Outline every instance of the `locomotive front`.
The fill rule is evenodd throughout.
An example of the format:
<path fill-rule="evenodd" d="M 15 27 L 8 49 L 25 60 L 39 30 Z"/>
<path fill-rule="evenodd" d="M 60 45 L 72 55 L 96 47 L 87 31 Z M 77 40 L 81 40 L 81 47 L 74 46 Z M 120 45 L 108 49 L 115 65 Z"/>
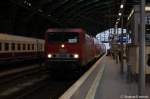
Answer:
<path fill-rule="evenodd" d="M 52 30 L 48 30 L 46 34 L 45 56 L 46 58 L 47 64 L 54 64 L 52 65 L 56 64 L 63 65 L 63 69 L 64 67 L 65 66 L 62 64 L 67 64 L 65 65 L 72 63 L 70 64 L 75 64 L 76 66 L 80 64 L 80 59 L 81 49 L 80 45 L 81 47 L 80 38 L 80 33 L 78 32 L 73 31 L 72 33 L 72 31 Z"/>

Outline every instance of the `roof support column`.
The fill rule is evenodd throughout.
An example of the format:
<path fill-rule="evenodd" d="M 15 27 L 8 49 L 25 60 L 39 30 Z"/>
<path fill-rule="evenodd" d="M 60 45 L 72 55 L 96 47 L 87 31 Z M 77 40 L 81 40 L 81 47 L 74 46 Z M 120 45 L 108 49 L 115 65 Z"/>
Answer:
<path fill-rule="evenodd" d="M 138 94 L 143 96 L 145 91 L 145 0 L 141 0 L 140 13 L 140 28 L 141 26 L 140 30 L 139 43 L 139 83 L 138 90 Z"/>
<path fill-rule="evenodd" d="M 121 10 L 122 8 L 121 13 L 122 13 L 121 20 L 121 38 L 120 51 L 120 66 L 121 64 L 120 69 L 120 73 L 123 74 L 124 72 L 124 58 L 123 60 L 124 50 L 123 37 L 123 32 L 124 24 L 123 26 L 124 22 L 123 23 L 124 19 L 124 8 L 122 6 Z M 122 0 L 122 1 L 123 6 L 126 2 L 126 0 Z"/>

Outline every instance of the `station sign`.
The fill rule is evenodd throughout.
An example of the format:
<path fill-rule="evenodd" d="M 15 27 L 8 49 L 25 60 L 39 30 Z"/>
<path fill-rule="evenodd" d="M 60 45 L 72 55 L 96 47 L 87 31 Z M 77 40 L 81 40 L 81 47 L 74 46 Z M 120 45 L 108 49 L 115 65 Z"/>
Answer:
<path fill-rule="evenodd" d="M 125 35 L 120 35 L 118 38 L 118 42 L 120 42 L 127 43 L 128 41 L 128 37 Z"/>

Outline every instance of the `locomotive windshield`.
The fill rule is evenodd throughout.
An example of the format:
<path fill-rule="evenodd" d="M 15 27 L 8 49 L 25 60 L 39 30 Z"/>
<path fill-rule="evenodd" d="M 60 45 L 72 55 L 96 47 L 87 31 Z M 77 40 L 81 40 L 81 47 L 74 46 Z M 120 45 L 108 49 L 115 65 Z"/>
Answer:
<path fill-rule="evenodd" d="M 66 32 L 57 32 L 53 33 L 48 33 L 48 42 L 52 43 L 53 41 L 53 43 L 56 42 L 62 42 L 73 43 L 77 43 L 79 40 L 79 34 L 76 32 L 71 32 L 73 33 L 69 32 L 70 33 Z"/>

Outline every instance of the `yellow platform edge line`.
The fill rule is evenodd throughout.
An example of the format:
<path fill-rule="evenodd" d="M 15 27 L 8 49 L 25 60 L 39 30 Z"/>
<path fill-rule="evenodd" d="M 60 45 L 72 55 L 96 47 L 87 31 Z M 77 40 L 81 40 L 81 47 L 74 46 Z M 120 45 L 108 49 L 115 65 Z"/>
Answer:
<path fill-rule="evenodd" d="M 103 66 L 100 68 L 100 70 L 97 75 L 93 83 L 92 84 L 90 89 L 87 94 L 85 99 L 94 99 L 95 97 L 95 95 L 99 85 L 100 85 L 101 80 L 105 69 L 105 65 L 101 65 Z"/>
<path fill-rule="evenodd" d="M 59 97 L 59 99 L 71 99 L 71 98 L 73 95 L 79 88 L 84 82 L 92 72 L 100 62 L 106 55 L 106 52 L 94 65 L 91 69 L 86 72 L 82 77 L 81 75 L 81 78 L 72 85 L 64 94 Z"/>

